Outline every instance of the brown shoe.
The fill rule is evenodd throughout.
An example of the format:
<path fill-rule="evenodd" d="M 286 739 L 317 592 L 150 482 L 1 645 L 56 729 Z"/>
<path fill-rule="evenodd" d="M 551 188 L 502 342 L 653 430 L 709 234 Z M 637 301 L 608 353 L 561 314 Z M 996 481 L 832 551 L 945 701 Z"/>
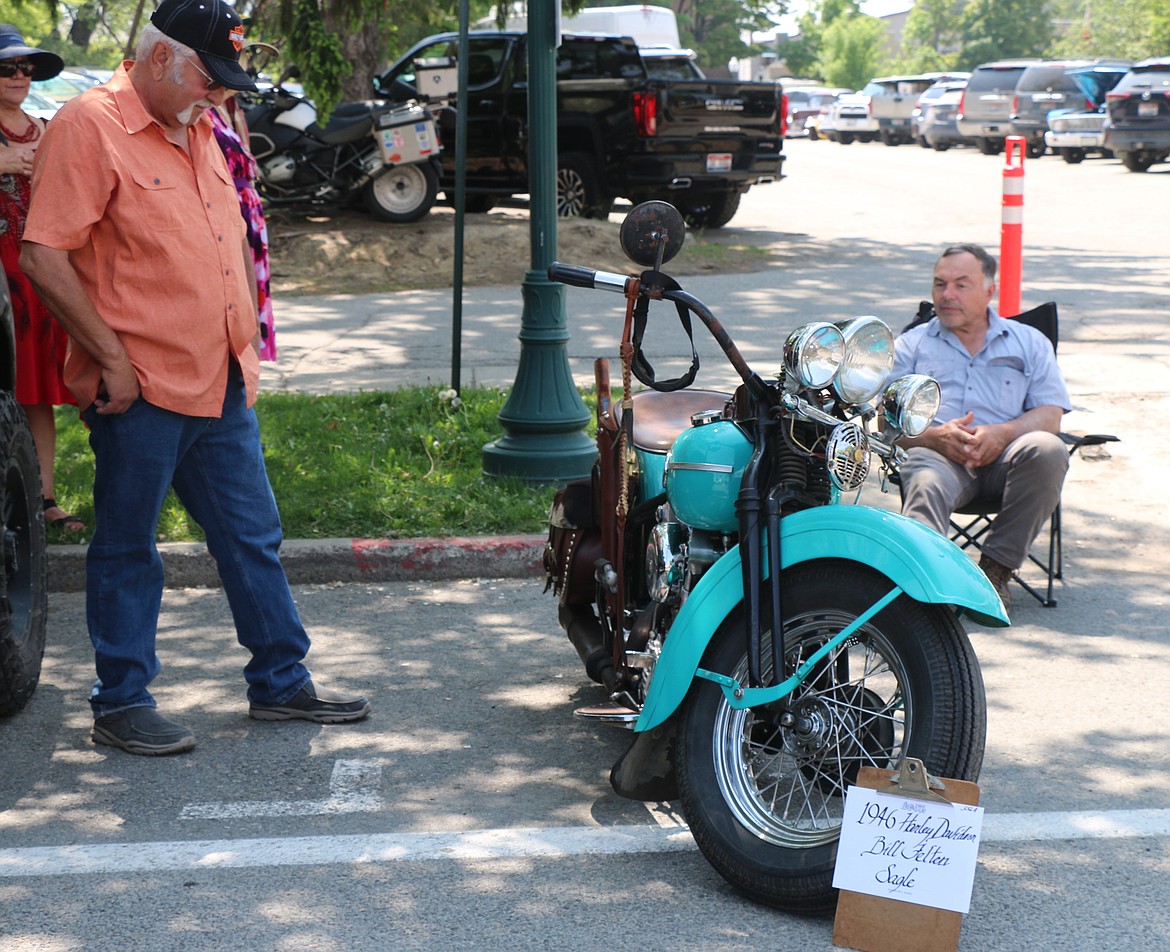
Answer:
<path fill-rule="evenodd" d="M 1006 613 L 1010 614 L 1011 606 L 1011 596 L 1008 586 L 1014 571 L 986 555 L 982 555 L 979 562 L 979 566 L 992 584 L 1000 598 Z"/>

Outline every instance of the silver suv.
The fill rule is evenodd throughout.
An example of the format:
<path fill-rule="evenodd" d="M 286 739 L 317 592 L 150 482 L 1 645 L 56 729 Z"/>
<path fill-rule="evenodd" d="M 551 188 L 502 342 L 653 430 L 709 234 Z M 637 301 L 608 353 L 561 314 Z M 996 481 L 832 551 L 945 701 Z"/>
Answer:
<path fill-rule="evenodd" d="M 1017 83 L 1026 69 L 1042 61 L 1033 59 L 998 61 L 980 65 L 972 73 L 960 104 L 956 122 L 958 134 L 974 141 L 981 152 L 988 155 L 998 154 L 1003 150 L 1005 137 L 1011 133 L 1011 121 L 1012 103 Z"/>
<path fill-rule="evenodd" d="M 1045 153 L 1045 133 L 1048 129 L 1048 115 L 1055 110 L 1075 110 L 1081 112 L 1092 112 L 1104 103 L 1106 93 L 1126 74 L 1132 64 L 1124 60 L 1086 60 L 1067 62 L 1046 62 L 1027 67 L 1017 82 L 1011 110 L 1011 134 L 1026 137 L 1029 157 L 1039 157 Z"/>

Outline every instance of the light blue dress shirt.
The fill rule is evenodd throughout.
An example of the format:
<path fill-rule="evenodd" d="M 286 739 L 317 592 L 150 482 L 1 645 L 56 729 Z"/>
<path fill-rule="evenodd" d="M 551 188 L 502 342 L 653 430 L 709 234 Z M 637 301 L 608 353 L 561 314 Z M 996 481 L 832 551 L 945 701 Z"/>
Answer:
<path fill-rule="evenodd" d="M 1043 333 L 1014 320 L 1001 318 L 993 309 L 989 309 L 989 328 L 983 347 L 973 356 L 958 338 L 935 317 L 897 337 L 893 378 L 909 373 L 929 374 L 940 383 L 941 403 L 935 422 L 940 424 L 963 416 L 972 410 L 975 425 L 1007 422 L 1038 406 L 1058 406 L 1065 412 L 1072 410 L 1068 391 L 1058 367 L 1052 346 Z"/>

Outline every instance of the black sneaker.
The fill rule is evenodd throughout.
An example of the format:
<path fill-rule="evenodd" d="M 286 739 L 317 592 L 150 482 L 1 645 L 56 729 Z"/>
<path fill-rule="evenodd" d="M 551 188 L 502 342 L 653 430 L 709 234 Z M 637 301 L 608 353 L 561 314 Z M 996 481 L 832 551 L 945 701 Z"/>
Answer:
<path fill-rule="evenodd" d="M 365 718 L 373 708 L 365 697 L 346 696 L 317 687 L 310 681 L 290 699 L 282 704 L 270 706 L 251 703 L 249 709 L 249 717 L 261 720 L 305 720 L 321 723 L 339 723 L 356 721 Z"/>
<path fill-rule="evenodd" d="M 95 743 L 113 746 L 137 755 L 154 756 L 175 754 L 191 750 L 195 745 L 195 738 L 191 731 L 164 718 L 154 708 L 140 706 L 94 719 L 92 739 Z"/>

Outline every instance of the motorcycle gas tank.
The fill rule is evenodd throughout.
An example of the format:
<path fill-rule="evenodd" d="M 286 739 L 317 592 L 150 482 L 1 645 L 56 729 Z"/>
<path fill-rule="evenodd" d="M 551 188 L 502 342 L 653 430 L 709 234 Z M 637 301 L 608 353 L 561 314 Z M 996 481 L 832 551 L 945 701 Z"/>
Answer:
<path fill-rule="evenodd" d="M 719 419 L 684 430 L 675 441 L 667 456 L 665 464 L 665 484 L 668 500 L 676 519 L 691 527 L 710 531 L 735 532 L 739 528 L 735 505 L 745 468 L 750 460 L 754 449 L 752 442 L 737 423 L 724 419 Z"/>

